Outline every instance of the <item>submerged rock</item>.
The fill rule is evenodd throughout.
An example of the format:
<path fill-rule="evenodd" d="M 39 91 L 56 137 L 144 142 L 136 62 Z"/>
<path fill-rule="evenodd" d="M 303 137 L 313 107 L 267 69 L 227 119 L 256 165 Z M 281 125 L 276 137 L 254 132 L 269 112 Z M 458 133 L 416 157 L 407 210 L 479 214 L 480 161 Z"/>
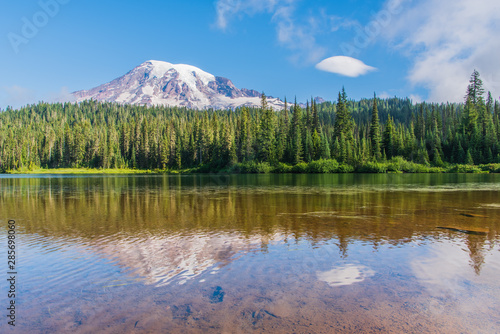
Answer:
<path fill-rule="evenodd" d="M 279 319 L 280 317 L 276 315 L 265 309 L 260 309 L 258 310 L 247 310 L 243 312 L 242 313 L 243 318 L 245 318 L 254 326 L 256 326 L 264 320 Z"/>
<path fill-rule="evenodd" d="M 215 304 L 213 303 L 218 303 L 222 302 L 224 297 L 225 293 L 221 287 L 219 286 L 217 286 L 214 290 L 210 296 L 210 303 Z"/>
<path fill-rule="evenodd" d="M 481 215 L 477 214 L 465 213 L 460 213 L 460 215 L 471 218 L 488 218 L 488 216 Z"/>
<path fill-rule="evenodd" d="M 172 314 L 174 319 L 178 319 L 186 321 L 191 314 L 193 313 L 190 305 L 188 304 L 184 304 L 186 305 L 173 305 L 171 308 Z"/>
<path fill-rule="evenodd" d="M 480 228 L 472 228 L 468 227 L 468 228 L 459 227 L 455 227 L 447 226 L 449 227 L 443 226 L 437 226 L 437 228 L 450 230 L 452 231 L 470 234 L 479 235 L 487 235 L 489 231 L 488 229 Z"/>

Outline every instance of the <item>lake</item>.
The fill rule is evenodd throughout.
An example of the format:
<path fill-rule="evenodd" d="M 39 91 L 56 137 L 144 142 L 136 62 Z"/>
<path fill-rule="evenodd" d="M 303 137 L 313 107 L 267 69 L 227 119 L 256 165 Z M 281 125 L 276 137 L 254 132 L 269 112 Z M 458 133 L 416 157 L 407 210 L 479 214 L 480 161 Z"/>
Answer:
<path fill-rule="evenodd" d="M 143 332 L 186 333 L 322 333 L 345 332 L 500 333 L 500 174 L 446 174 L 215 175 L 101 175 L 58 175 L 0 176 L 0 192 L 2 275 L 7 277 L 7 221 L 14 218 L 17 232 L 16 327 L 7 326 L 4 314 L 1 326 L 2 332 L 31 333 L 67 332 L 80 333 L 139 333 Z M 1 279 L 2 310 L 8 306 L 6 279 Z"/>

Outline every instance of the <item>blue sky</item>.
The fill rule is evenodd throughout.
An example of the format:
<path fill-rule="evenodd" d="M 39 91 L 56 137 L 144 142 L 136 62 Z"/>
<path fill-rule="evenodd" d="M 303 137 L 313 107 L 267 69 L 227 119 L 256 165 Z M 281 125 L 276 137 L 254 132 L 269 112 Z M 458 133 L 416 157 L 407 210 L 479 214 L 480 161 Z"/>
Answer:
<path fill-rule="evenodd" d="M 487 90 L 491 90 L 496 100 L 500 94 L 500 37 L 500 0 L 440 0 L 348 0 L 342 1 L 266 0 L 166 1 L 23 0 L 0 2 L 0 109 L 10 105 L 16 107 L 41 100 L 49 101 L 64 100 L 69 92 L 95 87 L 122 75 L 143 62 L 150 59 L 194 65 L 212 74 L 230 78 L 237 87 L 255 89 L 276 97 L 305 101 L 312 96 L 319 96 L 334 101 L 343 85 L 350 98 L 372 97 L 374 91 L 381 97 L 397 96 L 430 101 L 461 101 L 471 72 L 476 68 L 481 74 Z"/>

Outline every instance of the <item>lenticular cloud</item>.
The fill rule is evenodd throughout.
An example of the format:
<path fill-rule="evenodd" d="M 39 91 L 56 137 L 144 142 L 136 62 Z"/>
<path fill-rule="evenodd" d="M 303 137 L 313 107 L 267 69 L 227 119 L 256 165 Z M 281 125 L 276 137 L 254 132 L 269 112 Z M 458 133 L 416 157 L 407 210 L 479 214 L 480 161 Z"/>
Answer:
<path fill-rule="evenodd" d="M 361 61 L 357 59 L 351 57 L 343 56 L 334 56 L 323 60 L 316 65 L 316 69 L 324 71 L 334 73 L 350 77 L 357 77 L 365 74 L 371 71 L 376 70 L 376 68 L 367 65 Z"/>

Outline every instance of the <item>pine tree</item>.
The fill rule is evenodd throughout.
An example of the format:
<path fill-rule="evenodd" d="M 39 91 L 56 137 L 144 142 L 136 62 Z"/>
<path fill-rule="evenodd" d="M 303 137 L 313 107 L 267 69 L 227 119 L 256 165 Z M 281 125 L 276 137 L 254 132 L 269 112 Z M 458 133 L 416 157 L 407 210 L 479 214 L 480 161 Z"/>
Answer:
<path fill-rule="evenodd" d="M 317 160 L 320 158 L 321 154 L 321 138 L 318 133 L 316 129 L 315 128 L 312 137 L 312 160 Z"/>
<path fill-rule="evenodd" d="M 493 117 L 491 113 L 488 113 L 486 117 L 485 125 L 484 138 L 483 136 L 484 148 L 484 152 L 488 154 L 488 150 L 491 150 L 496 151 L 497 147 L 497 135 L 495 127 L 493 121 Z M 488 158 L 486 162 L 492 162 L 493 158 L 493 154 L 492 153 L 491 158 Z"/>
<path fill-rule="evenodd" d="M 236 151 L 235 139 L 232 133 L 228 132 L 228 136 L 229 154 L 229 159 L 228 164 L 231 166 L 238 162 Z"/>
<path fill-rule="evenodd" d="M 122 126 L 120 134 L 120 147 L 121 153 L 124 158 L 128 160 L 129 158 L 129 154 L 128 150 L 130 145 L 128 128 L 124 122 Z"/>
<path fill-rule="evenodd" d="M 474 159 L 473 161 L 472 155 L 469 149 L 468 148 L 466 155 L 466 164 L 471 165 L 475 164 L 474 163 Z"/>
<path fill-rule="evenodd" d="M 208 113 L 209 112 L 205 111 L 201 123 L 198 130 L 197 141 L 199 164 L 205 163 L 209 157 L 208 150 L 211 144 L 211 140 L 209 130 L 209 120 Z"/>
<path fill-rule="evenodd" d="M 500 105 L 498 101 L 495 101 L 494 106 L 494 114 L 496 121 L 500 115 Z"/>
<path fill-rule="evenodd" d="M 433 164 L 436 166 L 440 167 L 444 166 L 444 164 L 441 158 L 441 156 L 438 149 L 436 148 L 435 147 L 433 154 Z"/>
<path fill-rule="evenodd" d="M 304 136 L 309 130 L 310 132 L 312 122 L 311 121 L 311 114 L 310 110 L 309 101 L 306 101 L 306 110 L 304 119 L 304 123 L 306 130 L 305 132 L 304 130 Z M 304 139 L 305 141 L 305 136 Z"/>
<path fill-rule="evenodd" d="M 291 143 L 290 148 L 291 150 L 290 155 L 292 163 L 296 164 L 302 161 L 303 154 L 302 143 L 302 130 L 301 132 L 302 124 L 302 112 L 300 107 L 295 100 L 294 109 L 292 117 L 292 122 L 290 130 L 290 139 Z"/>
<path fill-rule="evenodd" d="M 481 102 L 484 102 L 483 95 L 485 91 L 483 87 L 483 83 L 479 73 L 477 70 L 474 70 L 470 78 L 468 87 L 467 88 L 467 93 L 465 97 L 465 101 L 470 100 L 470 101 L 473 105 L 477 107 Z"/>
<path fill-rule="evenodd" d="M 394 126 L 393 121 L 390 115 L 389 114 L 385 127 L 383 134 L 383 147 L 387 158 L 390 158 L 394 156 L 394 147 L 395 149 L 394 142 Z"/>
<path fill-rule="evenodd" d="M 460 141 L 458 141 L 458 155 L 457 160 L 456 162 L 460 163 L 464 163 L 466 160 L 466 154 L 462 146 Z"/>
<path fill-rule="evenodd" d="M 261 111 L 265 111 L 264 110 L 268 109 L 267 97 L 266 96 L 264 92 L 262 92 L 261 97 Z"/>
<path fill-rule="evenodd" d="M 249 115 L 249 111 L 247 107 L 243 107 L 241 111 L 240 120 L 240 128 L 239 132 L 240 136 L 239 141 L 239 146 L 240 158 L 242 161 L 246 161 L 251 160 L 253 153 L 250 130 Z"/>
<path fill-rule="evenodd" d="M 310 132 L 306 130 L 305 132 L 304 149 L 304 158 L 305 162 L 309 162 L 313 160 L 313 154 L 314 156 L 313 148 L 313 144 L 312 137 Z"/>
<path fill-rule="evenodd" d="M 287 130 L 289 126 L 289 114 L 288 105 L 286 97 L 285 96 L 284 105 L 284 109 L 282 110 L 284 118 L 284 125 Z"/>
<path fill-rule="evenodd" d="M 466 102 L 464 114 L 464 130 L 469 139 L 473 137 L 478 130 L 478 115 L 476 107 L 473 102 L 471 98 L 468 98 Z"/>
<path fill-rule="evenodd" d="M 370 129 L 371 154 L 375 160 L 379 160 L 381 156 L 380 139 L 381 141 L 380 134 L 380 129 L 378 113 L 376 95 L 374 94 L 372 114 Z"/>
<path fill-rule="evenodd" d="M 488 91 L 488 95 L 486 105 L 487 113 L 489 114 L 493 114 L 494 112 L 494 102 L 490 91 Z"/>
<path fill-rule="evenodd" d="M 265 96 L 263 93 L 263 99 L 262 108 L 266 107 L 266 109 L 262 109 L 261 112 L 260 125 L 258 139 L 259 157 L 261 161 L 274 162 L 275 160 L 275 117 L 274 112 L 271 108 L 267 108 L 267 103 L 265 100 Z"/>
<path fill-rule="evenodd" d="M 322 130 L 321 137 L 321 141 L 320 158 L 323 159 L 329 159 L 331 158 L 330 145 L 328 141 L 328 138 Z"/>
<path fill-rule="evenodd" d="M 66 124 L 64 129 L 63 154 L 64 159 L 63 162 L 65 166 L 73 166 L 74 161 L 72 156 L 73 154 L 73 143 L 72 132 L 71 132 L 68 124 Z"/>
<path fill-rule="evenodd" d="M 281 110 L 280 115 L 278 121 L 278 127 L 276 130 L 276 157 L 277 161 L 282 161 L 285 159 L 286 151 L 287 151 L 288 135 L 289 130 L 288 127 L 288 112 L 285 107 L 285 109 Z"/>
<path fill-rule="evenodd" d="M 415 135 L 418 140 L 423 140 L 425 136 L 425 121 L 424 108 L 423 104 L 420 104 L 419 112 L 417 116 L 417 119 L 415 127 Z"/>
<path fill-rule="evenodd" d="M 417 162 L 421 164 L 428 165 L 429 163 L 429 158 L 427 150 L 423 141 L 424 140 L 421 140 L 419 146 L 416 162 Z"/>
<path fill-rule="evenodd" d="M 313 133 L 315 131 L 319 133 L 320 129 L 319 128 L 319 118 L 316 104 L 315 100 L 311 98 L 311 102 L 312 118 L 312 129 Z"/>
<path fill-rule="evenodd" d="M 338 97 L 337 108 L 335 117 L 334 132 L 334 138 L 340 139 L 341 135 L 344 135 L 344 139 L 348 141 L 353 140 L 353 123 L 352 116 L 349 110 L 347 96 L 343 87 L 341 93 L 340 91 Z"/>

